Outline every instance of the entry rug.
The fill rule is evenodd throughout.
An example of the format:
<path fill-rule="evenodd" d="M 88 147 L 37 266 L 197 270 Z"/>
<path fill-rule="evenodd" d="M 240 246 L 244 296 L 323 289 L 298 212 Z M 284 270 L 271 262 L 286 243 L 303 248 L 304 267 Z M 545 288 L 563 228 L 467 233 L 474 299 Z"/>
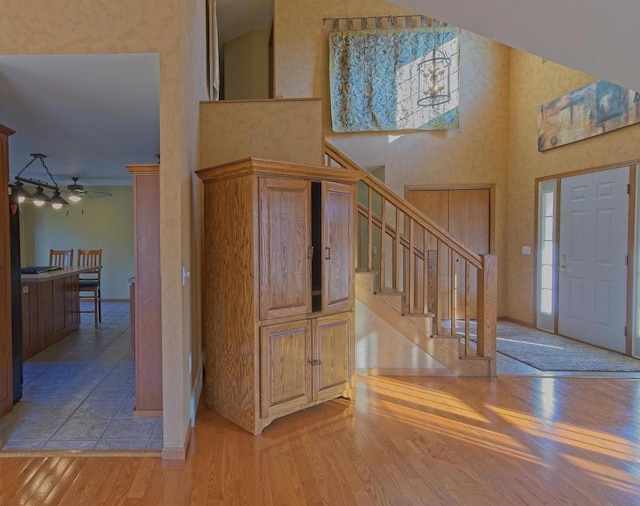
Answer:
<path fill-rule="evenodd" d="M 497 351 L 512 358 L 542 371 L 591 372 L 640 372 L 640 360 L 571 339 L 508 322 L 500 321 L 497 327 Z M 471 330 L 475 333 L 475 321 Z M 457 327 L 462 323 L 457 322 Z M 471 340 L 476 340 L 474 335 Z"/>

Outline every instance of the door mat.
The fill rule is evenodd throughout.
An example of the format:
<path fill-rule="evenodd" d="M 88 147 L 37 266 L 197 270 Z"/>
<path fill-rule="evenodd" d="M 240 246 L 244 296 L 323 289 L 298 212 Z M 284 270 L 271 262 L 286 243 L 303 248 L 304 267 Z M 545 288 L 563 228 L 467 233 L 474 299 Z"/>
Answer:
<path fill-rule="evenodd" d="M 514 359 L 524 363 L 541 371 L 576 372 L 640 372 L 640 360 L 615 352 L 596 347 L 579 341 L 509 322 L 500 321 L 497 325 L 497 351 Z M 475 322 L 471 323 L 472 340 L 475 341 Z M 456 322 L 456 327 L 460 327 L 464 322 Z"/>

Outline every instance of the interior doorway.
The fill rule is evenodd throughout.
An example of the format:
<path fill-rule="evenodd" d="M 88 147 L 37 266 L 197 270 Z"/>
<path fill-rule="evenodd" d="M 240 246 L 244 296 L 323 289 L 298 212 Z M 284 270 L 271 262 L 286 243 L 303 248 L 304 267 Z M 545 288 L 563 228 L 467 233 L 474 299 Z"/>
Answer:
<path fill-rule="evenodd" d="M 85 185 L 127 188 L 131 203 L 131 177 L 125 169 L 125 163 L 156 163 L 159 150 L 159 54 L 145 54 L 25 55 L 0 55 L 0 68 L 7 85 L 0 90 L 0 116 L 17 131 L 11 138 L 10 162 L 12 177 L 23 167 L 28 153 L 37 150 L 50 156 L 52 171 L 63 193 L 74 176 L 80 176 Z M 34 223 L 20 228 L 27 231 L 29 247 L 23 248 L 22 265 L 46 265 L 45 255 L 56 240 L 76 249 L 104 241 L 108 246 L 103 253 L 102 300 L 120 301 L 128 299 L 129 287 L 128 279 L 133 273 L 133 233 L 128 234 L 126 244 L 114 240 L 105 230 L 126 230 L 121 221 L 108 229 L 106 218 L 115 215 L 91 199 L 91 208 L 79 205 L 55 217 L 49 216 L 39 222 L 57 226 L 41 226 Z M 116 329 L 112 327 L 95 334 L 96 341 L 102 341 Z M 121 212 L 125 210 L 115 195 L 110 204 Z M 82 350 L 94 354 L 94 349 L 88 345 Z M 10 374 L 16 369 L 12 364 L 6 369 Z M 22 346 L 11 345 L 13 350 L 21 350 Z M 73 219 L 84 224 L 72 226 Z M 24 410 L 23 406 L 14 406 L 14 410 Z M 133 222 L 132 208 L 128 215 Z M 17 399 L 13 394 L 9 404 Z M 2 345 L 7 336 L 1 335 Z"/>

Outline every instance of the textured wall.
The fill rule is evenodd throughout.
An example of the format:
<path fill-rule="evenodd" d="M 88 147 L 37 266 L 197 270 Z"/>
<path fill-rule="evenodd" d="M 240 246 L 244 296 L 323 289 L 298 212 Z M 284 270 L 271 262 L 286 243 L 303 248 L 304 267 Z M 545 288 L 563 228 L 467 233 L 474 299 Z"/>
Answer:
<path fill-rule="evenodd" d="M 204 59 L 204 1 L 142 0 L 135 2 L 124 0 L 22 0 L 0 2 L 0 54 L 140 53 L 152 52 L 160 54 L 160 127 L 162 164 L 161 173 L 161 248 L 163 327 L 165 448 L 182 449 L 188 427 L 188 409 L 190 386 L 186 359 L 191 349 L 191 320 L 194 310 L 191 301 L 194 294 L 182 288 L 181 265 L 190 267 L 193 256 L 192 247 L 193 226 L 192 173 L 196 166 L 198 101 L 205 98 Z"/>
<path fill-rule="evenodd" d="M 282 100 L 226 101 L 202 103 L 200 109 L 200 118 L 199 167 L 204 168 L 250 157 L 309 164 L 321 165 L 323 161 L 322 104 L 320 100 L 303 99 L 299 100 Z"/>
<path fill-rule="evenodd" d="M 224 44 L 224 100 L 267 99 L 269 88 L 269 44 L 270 30 L 253 30 Z"/>
<path fill-rule="evenodd" d="M 537 151 L 537 110 L 538 106 L 594 81 L 594 77 L 586 75 L 548 61 L 543 63 L 541 58 L 512 49 L 511 70 L 510 128 L 511 132 L 508 181 L 508 205 L 507 247 L 508 267 L 507 271 L 508 287 L 508 316 L 529 323 L 534 323 L 534 256 L 521 255 L 521 246 L 526 245 L 534 246 L 534 229 L 536 208 L 535 197 L 535 178 L 596 167 L 640 158 L 640 125 L 634 125 L 602 135 L 556 148 L 541 153 Z"/>
<path fill-rule="evenodd" d="M 323 26 L 323 17 L 400 15 L 408 12 L 397 6 L 376 0 L 362 0 L 357 2 L 298 0 L 276 0 L 274 37 L 275 57 L 276 94 L 285 98 L 315 96 L 324 98 L 323 113 L 326 138 L 362 166 L 385 166 L 386 183 L 402 196 L 405 185 L 459 183 L 495 183 L 497 200 L 496 213 L 496 249 L 499 259 L 499 315 L 506 314 L 506 263 L 503 257 L 504 247 L 506 176 L 508 140 L 509 72 L 509 48 L 469 32 L 462 31 L 460 54 L 461 103 L 460 108 L 460 129 L 449 131 L 401 133 L 393 135 L 387 133 L 335 134 L 331 130 L 328 90 L 328 26 Z"/>

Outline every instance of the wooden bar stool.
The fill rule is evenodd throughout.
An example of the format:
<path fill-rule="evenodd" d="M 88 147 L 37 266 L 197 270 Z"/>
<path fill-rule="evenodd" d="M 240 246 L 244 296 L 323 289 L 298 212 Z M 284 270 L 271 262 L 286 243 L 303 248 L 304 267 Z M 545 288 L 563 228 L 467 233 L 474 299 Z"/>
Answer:
<path fill-rule="evenodd" d="M 73 249 L 68 250 L 64 250 L 50 249 L 49 266 L 65 267 L 69 267 L 73 265 Z"/>
<path fill-rule="evenodd" d="M 78 249 L 77 264 L 78 267 L 93 267 L 90 271 L 79 274 L 79 298 L 80 302 L 90 300 L 93 302 L 93 310 L 81 310 L 80 313 L 94 313 L 94 324 L 96 328 L 101 320 L 101 291 L 100 291 L 102 260 L 102 249 L 90 250 L 86 250 Z"/>

